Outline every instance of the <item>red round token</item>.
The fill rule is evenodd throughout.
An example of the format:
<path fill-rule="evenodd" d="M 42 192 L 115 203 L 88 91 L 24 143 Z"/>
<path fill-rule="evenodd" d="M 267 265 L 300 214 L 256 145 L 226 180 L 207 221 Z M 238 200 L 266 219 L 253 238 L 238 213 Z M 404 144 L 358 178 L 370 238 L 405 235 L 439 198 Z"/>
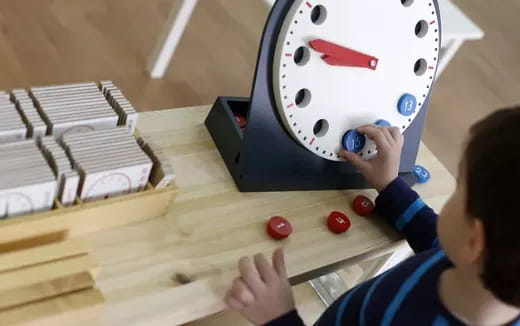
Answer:
<path fill-rule="evenodd" d="M 360 195 L 359 195 L 354 199 L 353 204 L 353 209 L 358 215 L 366 217 L 369 216 L 373 213 L 375 207 L 373 202 L 368 198 L 364 196 Z"/>
<path fill-rule="evenodd" d="M 283 239 L 289 237 L 289 236 L 292 232 L 292 227 L 288 220 L 284 219 L 283 217 L 275 216 L 270 219 L 267 224 L 267 232 L 272 238 L 277 239 Z"/>
<path fill-rule="evenodd" d="M 342 213 L 337 211 L 332 211 L 334 212 L 331 212 L 328 218 L 327 222 L 329 230 L 335 233 L 341 233 L 345 232 L 349 229 L 351 225 L 350 221 L 346 215 Z"/>
<path fill-rule="evenodd" d="M 234 116 L 236 120 L 240 127 L 241 128 L 245 128 L 247 124 L 247 120 L 246 119 L 242 114 L 236 113 L 235 112 Z"/>

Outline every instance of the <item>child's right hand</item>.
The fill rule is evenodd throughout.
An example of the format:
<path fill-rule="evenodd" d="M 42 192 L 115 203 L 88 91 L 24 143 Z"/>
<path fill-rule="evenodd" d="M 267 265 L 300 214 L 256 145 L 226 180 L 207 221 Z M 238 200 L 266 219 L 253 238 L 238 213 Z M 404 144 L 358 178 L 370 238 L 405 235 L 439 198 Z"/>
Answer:
<path fill-rule="evenodd" d="M 263 325 L 295 309 L 295 303 L 293 293 L 288 279 L 286 270 L 283 250 L 280 248 L 274 251 L 272 259 L 273 264 L 271 265 L 264 255 L 259 254 L 255 256 L 253 263 L 248 257 L 243 257 L 239 262 L 240 277 L 235 279 L 231 288 L 227 294 L 225 300 L 229 308 L 239 312 L 254 325 Z"/>
<path fill-rule="evenodd" d="M 339 153 L 341 157 L 352 164 L 359 169 L 367 180 L 380 192 L 394 180 L 398 177 L 400 162 L 401 152 L 404 140 L 398 127 L 381 127 L 374 125 L 366 125 L 357 129 L 358 132 L 365 134 L 375 142 L 378 152 L 375 158 L 368 160 L 363 160 L 360 156 L 355 153 L 343 150 Z"/>

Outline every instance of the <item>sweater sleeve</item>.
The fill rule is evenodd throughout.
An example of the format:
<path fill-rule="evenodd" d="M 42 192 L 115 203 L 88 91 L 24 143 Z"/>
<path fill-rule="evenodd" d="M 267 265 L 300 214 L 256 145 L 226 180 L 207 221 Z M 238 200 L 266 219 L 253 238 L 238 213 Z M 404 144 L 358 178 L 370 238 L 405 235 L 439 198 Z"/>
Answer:
<path fill-rule="evenodd" d="M 426 205 L 416 192 L 411 189 L 401 178 L 397 178 L 381 192 L 376 200 L 376 212 L 394 225 L 396 229 L 402 233 L 412 248 L 416 253 L 433 248 L 438 246 L 437 229 L 437 215 L 431 208 Z"/>
<path fill-rule="evenodd" d="M 265 326 L 305 326 L 304 322 L 303 321 L 299 315 L 297 310 L 295 309 L 279 317 L 264 325 Z"/>

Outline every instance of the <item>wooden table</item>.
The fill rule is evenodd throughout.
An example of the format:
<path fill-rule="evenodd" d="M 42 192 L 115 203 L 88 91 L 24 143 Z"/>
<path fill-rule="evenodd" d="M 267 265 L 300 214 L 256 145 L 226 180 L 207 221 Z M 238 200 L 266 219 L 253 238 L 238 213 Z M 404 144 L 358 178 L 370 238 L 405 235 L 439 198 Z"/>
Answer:
<path fill-rule="evenodd" d="M 350 264 L 388 253 L 401 247 L 403 243 L 400 236 L 389 226 L 378 218 L 369 219 L 356 216 L 350 208 L 350 202 L 355 195 L 362 193 L 374 198 L 375 191 L 324 191 L 261 193 L 239 193 L 203 124 L 209 107 L 192 108 L 142 113 L 138 126 L 143 134 L 150 136 L 171 155 L 176 169 L 179 192 L 177 199 L 165 217 L 113 230 L 95 233 L 88 237 L 94 249 L 93 254 L 103 268 L 97 284 L 106 297 L 104 312 L 96 321 L 87 325 L 177 325 L 198 319 L 225 309 L 222 297 L 236 275 L 236 263 L 241 256 L 262 252 L 268 254 L 279 245 L 285 248 L 289 273 L 294 283 L 300 283 Z M 439 210 L 454 188 L 454 179 L 426 147 L 422 146 L 418 162 L 428 167 L 433 176 L 428 184 L 416 187 L 427 203 Z M 290 238 L 281 242 L 271 240 L 265 233 L 265 223 L 272 215 L 281 215 L 291 220 L 295 231 Z M 342 235 L 335 235 L 329 232 L 325 224 L 325 218 L 331 210 L 339 210 L 348 214 L 352 222 L 352 230 Z M 173 274 L 183 274 L 193 282 L 183 285 L 171 280 Z"/>

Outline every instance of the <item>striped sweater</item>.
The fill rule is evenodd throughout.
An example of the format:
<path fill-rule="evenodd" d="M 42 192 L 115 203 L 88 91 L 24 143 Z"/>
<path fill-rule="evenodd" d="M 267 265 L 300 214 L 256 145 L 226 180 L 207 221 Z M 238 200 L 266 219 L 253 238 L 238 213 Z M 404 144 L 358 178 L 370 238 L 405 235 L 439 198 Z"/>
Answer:
<path fill-rule="evenodd" d="M 375 278 L 359 285 L 350 290 L 329 307 L 316 323 L 315 326 L 368 325 L 393 326 L 397 325 L 432 326 L 456 326 L 465 324 L 450 313 L 441 301 L 437 290 L 440 274 L 452 265 L 439 246 L 436 230 L 437 216 L 405 182 L 398 178 L 379 194 L 376 203 L 376 212 L 396 227 L 406 238 L 416 255 Z M 287 314 L 267 324 L 269 326 L 301 326 L 305 325 L 295 309 Z M 510 323 L 511 326 L 520 326 L 520 318 Z"/>

